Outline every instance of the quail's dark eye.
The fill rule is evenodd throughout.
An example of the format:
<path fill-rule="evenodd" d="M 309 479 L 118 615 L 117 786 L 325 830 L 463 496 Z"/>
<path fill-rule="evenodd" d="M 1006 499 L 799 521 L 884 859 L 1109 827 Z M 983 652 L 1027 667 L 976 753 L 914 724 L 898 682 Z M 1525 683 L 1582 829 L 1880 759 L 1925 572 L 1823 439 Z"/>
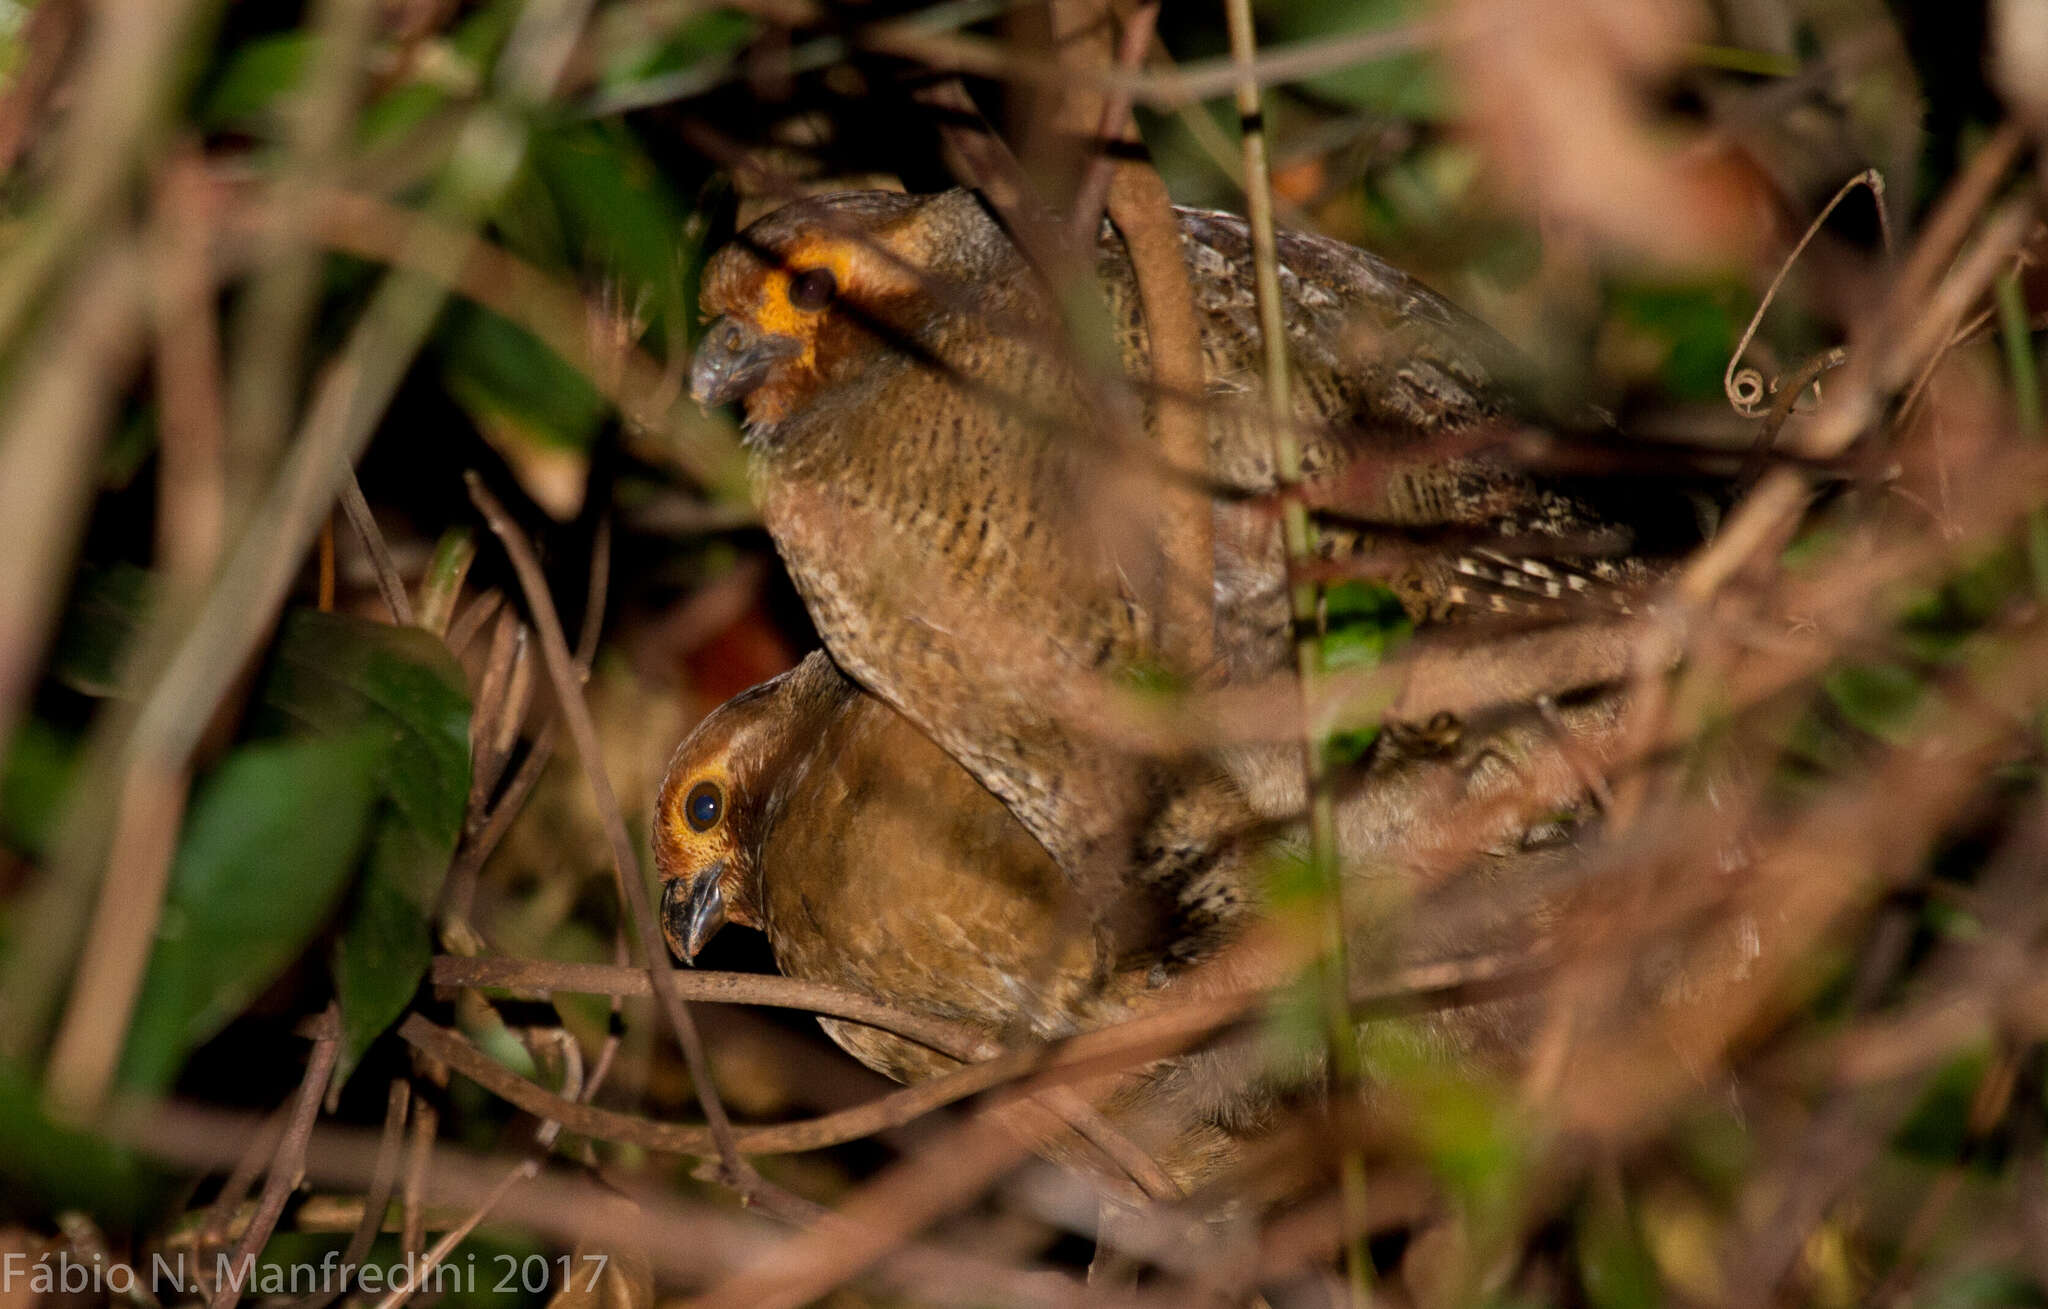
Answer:
<path fill-rule="evenodd" d="M 723 812 L 723 798 L 719 787 L 714 782 L 704 781 L 694 786 L 686 797 L 684 807 L 686 821 L 693 831 L 703 832 L 718 824 Z"/>
<path fill-rule="evenodd" d="M 813 268 L 797 273 L 790 281 L 788 292 L 789 303 L 800 310 L 813 311 L 824 309 L 836 296 L 838 288 L 835 275 L 827 268 Z"/>

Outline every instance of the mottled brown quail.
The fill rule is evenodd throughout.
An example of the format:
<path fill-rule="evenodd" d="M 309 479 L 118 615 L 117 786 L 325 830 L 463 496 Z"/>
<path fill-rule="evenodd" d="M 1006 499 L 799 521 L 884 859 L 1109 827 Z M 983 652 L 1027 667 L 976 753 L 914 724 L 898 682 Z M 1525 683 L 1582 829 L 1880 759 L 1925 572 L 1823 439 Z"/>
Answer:
<path fill-rule="evenodd" d="M 743 400 L 754 485 L 766 524 L 834 659 L 849 675 L 903 713 L 1004 802 L 1078 885 L 1131 880 L 1171 892 L 1198 936 L 1225 937 L 1248 896 L 1242 833 L 1251 812 L 1244 794 L 1205 759 L 1155 759 L 1098 738 L 1071 692 L 1165 657 L 1132 576 L 1143 564 L 1085 508 L 1123 466 L 1120 442 L 1103 438 L 1096 388 L 1062 344 L 1053 296 L 975 194 L 958 190 L 928 197 L 864 191 L 804 199 L 758 221 L 707 265 L 702 302 L 714 319 L 692 367 L 692 391 L 703 403 Z M 1521 422 L 1514 354 L 1489 330 L 1375 256 L 1319 237 L 1282 234 L 1279 249 L 1304 474 L 1338 497 L 1325 551 L 1396 557 L 1389 581 L 1419 625 L 1444 625 L 1474 614 L 1602 608 L 1643 572 L 1636 521 L 1563 483 L 1536 477 L 1484 452 L 1485 437 Z M 1290 667 L 1290 629 L 1280 537 L 1266 497 L 1278 487 L 1258 390 L 1261 365 L 1246 224 L 1232 215 L 1182 210 L 1178 220 L 1202 322 L 1211 473 L 1221 489 L 1214 514 L 1217 644 L 1225 677 L 1242 682 Z M 1143 319 L 1123 245 L 1105 225 L 1093 266 L 1128 376 L 1149 377 Z"/>
<path fill-rule="evenodd" d="M 726 921 L 764 931 L 785 975 L 849 987 L 908 1012 L 964 1025 L 994 1043 L 1057 1039 L 1131 1015 L 1162 989 L 1159 942 L 1124 950 L 1067 912 L 1074 889 L 1035 838 L 992 795 L 902 716 L 846 679 L 824 652 L 814 652 L 796 668 L 729 701 L 707 717 L 674 753 L 657 804 L 654 833 L 664 935 L 687 962 Z M 1237 1138 L 1263 1121 L 1259 1089 L 1233 1082 L 1213 1057 L 1197 1070 L 1183 1064 L 1155 1069 L 1110 1107 L 1140 1116 L 1164 1167 L 1183 1186 L 1192 1186 L 1230 1160 Z M 899 1081 L 916 1081 L 955 1066 L 952 1060 L 910 1041 L 849 1021 L 820 1019 L 831 1039 L 865 1064 Z"/>

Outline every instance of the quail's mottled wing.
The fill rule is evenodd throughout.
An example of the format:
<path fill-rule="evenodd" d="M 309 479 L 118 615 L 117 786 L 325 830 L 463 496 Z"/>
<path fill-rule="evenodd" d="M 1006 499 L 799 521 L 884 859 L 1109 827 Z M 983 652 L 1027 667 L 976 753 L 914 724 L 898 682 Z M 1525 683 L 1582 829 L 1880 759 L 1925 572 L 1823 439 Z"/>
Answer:
<path fill-rule="evenodd" d="M 1476 615 L 1538 617 L 1614 613 L 1649 573 L 1636 554 L 1638 532 L 1599 487 L 1520 469 L 1491 449 L 1524 424 L 1539 422 L 1530 364 L 1490 328 L 1371 253 L 1321 237 L 1283 231 L 1277 247 L 1304 479 L 1323 514 L 1320 549 L 1331 560 L 1372 558 L 1418 622 L 1452 621 Z M 1204 336 L 1213 475 L 1237 497 L 1262 497 L 1277 486 L 1261 391 L 1264 366 L 1247 223 L 1233 214 L 1182 209 L 1181 232 Z M 1221 534 L 1257 555 L 1221 561 L 1233 578 L 1224 588 L 1226 646 L 1239 673 L 1266 665 L 1285 611 L 1278 578 L 1278 554 L 1271 533 L 1248 525 Z M 1129 265 L 1118 237 L 1105 231 L 1098 266 L 1133 376 L 1146 376 L 1146 336 Z"/>

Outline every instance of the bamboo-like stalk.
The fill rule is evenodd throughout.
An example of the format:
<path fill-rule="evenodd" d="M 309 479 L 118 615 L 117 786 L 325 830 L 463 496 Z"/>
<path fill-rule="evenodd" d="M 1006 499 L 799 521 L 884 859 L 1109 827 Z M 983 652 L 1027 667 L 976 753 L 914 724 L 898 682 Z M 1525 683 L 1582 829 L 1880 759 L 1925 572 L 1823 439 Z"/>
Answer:
<path fill-rule="evenodd" d="M 1345 1138 L 1339 1161 L 1340 1210 L 1343 1222 L 1346 1281 L 1353 1306 L 1363 1306 L 1370 1298 L 1371 1269 L 1365 1239 L 1368 1224 L 1364 1161 L 1353 1125 L 1360 1082 L 1359 1060 L 1346 992 L 1348 971 L 1342 872 L 1332 790 L 1324 758 L 1321 729 L 1307 708 L 1318 698 L 1322 659 L 1316 636 L 1319 586 L 1302 574 L 1314 558 L 1314 528 L 1299 492 L 1302 456 L 1294 428 L 1291 379 L 1277 252 L 1269 158 L 1257 76 L 1257 49 L 1250 0 L 1225 0 L 1232 56 L 1240 73 L 1235 96 L 1242 134 L 1246 204 L 1255 269 L 1255 293 L 1264 352 L 1266 388 L 1276 473 L 1283 495 L 1283 537 L 1286 550 L 1298 677 L 1304 709 L 1303 766 L 1310 809 L 1311 858 L 1320 896 L 1320 988 L 1329 1064 L 1329 1097 L 1334 1120 Z"/>

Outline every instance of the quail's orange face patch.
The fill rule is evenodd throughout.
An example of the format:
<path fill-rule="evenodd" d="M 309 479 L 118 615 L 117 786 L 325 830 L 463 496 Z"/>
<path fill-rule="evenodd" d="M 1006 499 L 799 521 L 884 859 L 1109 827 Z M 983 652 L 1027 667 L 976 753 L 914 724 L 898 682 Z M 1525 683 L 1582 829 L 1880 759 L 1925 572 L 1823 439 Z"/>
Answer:
<path fill-rule="evenodd" d="M 743 783 L 732 771 L 733 721 L 714 715 L 679 749 L 668 770 L 657 803 L 654 840 L 657 868 L 663 882 L 661 927 L 671 949 L 685 959 L 691 959 L 717 927 L 727 921 L 750 927 L 760 926 L 752 905 L 753 843 L 746 837 Z"/>
<path fill-rule="evenodd" d="M 713 757 L 692 767 L 693 761 L 679 756 L 672 764 L 660 794 L 656 842 L 657 862 L 663 878 L 695 876 L 722 861 L 731 862 L 741 854 L 736 838 L 737 824 L 730 820 L 732 781 L 721 758 Z"/>
<path fill-rule="evenodd" d="M 721 320 L 706 337 L 696 376 L 707 379 L 699 388 L 742 399 L 750 422 L 774 422 L 802 405 L 844 363 L 871 343 L 870 325 L 895 301 L 918 289 L 920 277 L 890 245 L 887 234 L 861 236 L 824 233 L 801 237 L 772 251 L 749 246 L 743 238 L 715 255 L 707 266 L 702 297 L 703 310 Z M 710 381 L 721 372 L 739 380 L 722 386 Z"/>
<path fill-rule="evenodd" d="M 781 266 L 762 267 L 750 306 L 732 311 L 762 333 L 787 336 L 803 343 L 803 352 L 795 358 L 798 365 L 815 371 L 817 344 L 827 313 L 845 290 L 859 286 L 855 265 L 855 252 L 846 242 L 810 241 L 790 252 Z M 824 295 L 814 290 L 820 287 L 830 288 Z"/>

